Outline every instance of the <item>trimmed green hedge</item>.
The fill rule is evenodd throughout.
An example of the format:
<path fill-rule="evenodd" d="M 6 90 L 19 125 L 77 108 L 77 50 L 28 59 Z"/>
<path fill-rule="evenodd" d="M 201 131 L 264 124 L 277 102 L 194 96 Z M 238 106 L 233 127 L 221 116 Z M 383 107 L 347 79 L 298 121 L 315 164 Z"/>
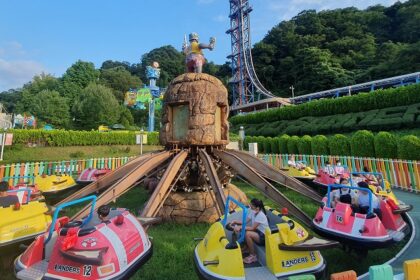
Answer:
<path fill-rule="evenodd" d="M 412 135 L 408 135 L 400 138 L 398 142 L 398 154 L 399 158 L 407 159 L 412 160 L 420 160 L 420 139 L 417 137 Z"/>
<path fill-rule="evenodd" d="M 341 134 L 337 134 L 329 138 L 328 143 L 331 155 L 340 155 L 347 156 L 351 155 L 350 145 L 350 141 L 349 138 Z"/>
<path fill-rule="evenodd" d="M 420 124 L 420 104 L 414 104 L 412 105 L 400 106 L 373 110 L 355 113 L 339 114 L 316 117 L 310 117 L 306 116 L 295 120 L 284 120 L 271 122 L 267 121 L 263 123 L 251 124 L 244 125 L 247 135 L 255 135 L 275 137 L 282 134 L 297 135 L 303 135 L 332 134 L 338 132 L 348 132 L 366 129 L 374 131 L 394 130 L 404 128 L 418 127 Z M 231 130 L 237 130 L 239 125 L 233 125 Z"/>
<path fill-rule="evenodd" d="M 288 153 L 288 148 L 287 144 L 290 138 L 290 136 L 286 134 L 284 135 L 282 135 L 279 139 L 279 153 L 284 154 Z"/>
<path fill-rule="evenodd" d="M 299 152 L 298 147 L 299 137 L 297 136 L 293 136 L 289 138 L 287 142 L 287 149 L 289 154 L 298 154 Z"/>
<path fill-rule="evenodd" d="M 374 144 L 376 157 L 383 158 L 397 158 L 398 154 L 397 145 L 397 139 L 395 136 L 388 132 L 380 132 L 375 136 L 374 140 Z"/>
<path fill-rule="evenodd" d="M 350 141 L 352 155 L 354 156 L 367 157 L 375 157 L 374 138 L 374 136 L 372 132 L 365 130 L 360 130 L 362 131 L 357 131 L 351 138 L 351 143 Z"/>
<path fill-rule="evenodd" d="M 317 155 L 328 155 L 329 153 L 328 143 L 328 139 L 326 136 L 322 135 L 317 135 L 313 137 L 312 138 L 311 146 L 312 152 L 312 154 Z"/>
<path fill-rule="evenodd" d="M 357 95 L 338 98 L 339 99 L 325 99 L 309 102 L 295 106 L 289 106 L 257 113 L 244 115 L 239 115 L 235 116 L 230 119 L 231 123 L 235 125 L 242 124 L 253 124 L 269 122 L 274 122 L 282 120 L 293 120 L 307 116 L 325 116 L 337 114 L 338 112 L 342 114 L 352 113 L 397 106 L 405 106 L 417 103 L 420 103 L 420 84 L 416 84 L 409 86 L 379 90 L 369 93 L 361 93 Z"/>
<path fill-rule="evenodd" d="M 301 137 L 298 141 L 297 145 L 299 153 L 300 154 L 312 154 L 311 144 L 312 140 L 312 137 L 308 135 L 304 135 L 306 136 Z"/>
<path fill-rule="evenodd" d="M 395 158 L 416 160 L 420 160 L 420 137 L 413 135 L 398 136 L 387 132 L 381 132 L 374 136 L 372 132 L 364 130 L 355 132 L 350 138 L 341 134 L 337 134 L 328 138 L 323 135 L 319 135 L 312 137 L 306 135 L 302 137 L 284 135 L 275 138 L 253 137 L 247 136 L 244 142 L 249 143 L 256 142 L 261 144 L 261 150 L 259 146 L 259 153 L 290 154 L 306 154 L 323 155 L 346 156 L 377 157 L 375 158 Z M 248 145 L 244 148 L 248 149 Z"/>
<path fill-rule="evenodd" d="M 13 144 L 22 144 L 35 143 L 48 146 L 83 146 L 106 145 L 132 145 L 136 144 L 136 136 L 134 136 L 140 132 L 128 131 L 115 131 L 109 132 L 87 131 L 57 130 L 53 130 L 49 131 L 33 129 L 14 129 L 9 131 L 13 133 Z M 159 145 L 159 132 L 147 132 L 148 138 L 147 145 Z"/>

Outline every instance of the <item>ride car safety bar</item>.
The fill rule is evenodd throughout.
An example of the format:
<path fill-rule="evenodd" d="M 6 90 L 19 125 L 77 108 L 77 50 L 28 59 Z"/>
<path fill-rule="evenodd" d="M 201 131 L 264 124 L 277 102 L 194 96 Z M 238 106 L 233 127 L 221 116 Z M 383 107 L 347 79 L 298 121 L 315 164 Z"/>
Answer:
<path fill-rule="evenodd" d="M 224 217 L 222 221 L 222 224 L 225 228 L 227 221 L 227 217 L 229 213 L 229 202 L 231 201 L 233 202 L 242 209 L 243 213 L 242 218 L 242 225 L 240 237 L 238 238 L 237 242 L 241 243 L 243 242 L 245 238 L 246 222 L 248 210 L 248 208 L 244 205 L 234 198 L 230 196 L 228 196 L 226 200 L 225 208 L 225 212 Z"/>
<path fill-rule="evenodd" d="M 80 226 L 80 228 L 82 227 L 89 222 L 92 218 L 95 207 L 96 201 L 96 197 L 95 195 L 91 195 L 86 197 L 68 202 L 58 205 L 54 212 L 53 219 L 49 229 L 48 237 L 47 238 L 44 242 L 44 244 L 48 243 L 52 236 L 58 216 L 59 212 L 64 208 L 67 207 L 84 202 L 88 201 L 92 201 L 91 204 L 91 209 L 89 215 L 85 218 Z"/>
<path fill-rule="evenodd" d="M 331 188 L 346 188 L 351 189 L 364 191 L 368 192 L 369 198 L 369 207 L 368 214 L 370 214 L 373 212 L 372 201 L 372 192 L 370 189 L 366 188 L 362 188 L 344 185 L 336 184 L 330 184 L 328 185 L 327 200 L 327 207 L 331 208 L 331 200 L 330 196 Z"/>

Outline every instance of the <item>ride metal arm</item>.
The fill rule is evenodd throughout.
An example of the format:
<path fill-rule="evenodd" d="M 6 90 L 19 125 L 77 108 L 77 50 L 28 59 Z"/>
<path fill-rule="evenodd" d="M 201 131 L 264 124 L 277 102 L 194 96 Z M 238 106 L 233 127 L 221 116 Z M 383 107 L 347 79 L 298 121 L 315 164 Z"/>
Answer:
<path fill-rule="evenodd" d="M 163 203 L 160 203 L 166 198 L 166 194 L 170 191 L 170 186 L 185 160 L 188 154 L 184 149 L 183 151 L 179 152 L 171 162 L 162 177 L 152 195 L 149 199 L 146 205 L 141 214 L 141 217 L 155 217 L 159 211 Z"/>
<path fill-rule="evenodd" d="M 228 152 L 234 154 L 248 164 L 264 177 L 269 179 L 303 195 L 311 199 L 316 202 L 321 202 L 322 198 L 317 192 L 298 180 L 290 176 L 268 164 L 259 158 L 255 157 L 250 154 L 245 152 L 231 150 Z"/>
<path fill-rule="evenodd" d="M 109 203 L 125 193 L 133 187 L 137 181 L 160 165 L 165 161 L 170 158 L 172 153 L 169 151 L 164 151 L 153 155 L 148 158 L 136 167 L 129 173 L 118 181 L 99 196 L 97 200 L 96 207 Z M 72 217 L 72 220 L 76 219 L 80 219 L 86 215 L 89 211 L 90 205 L 89 204 Z"/>
<path fill-rule="evenodd" d="M 235 170 L 248 181 L 262 192 L 265 196 L 279 204 L 283 206 L 288 208 L 291 213 L 308 227 L 312 228 L 311 218 L 304 212 L 299 208 L 280 192 L 272 185 L 241 159 L 237 156 L 229 152 L 216 150 L 214 153 Z"/>
<path fill-rule="evenodd" d="M 216 198 L 217 205 L 220 211 L 220 213 L 223 213 L 226 201 L 226 198 L 224 194 L 222 186 L 218 177 L 217 172 L 214 166 L 210 157 L 204 149 L 200 149 L 199 151 L 199 155 L 203 163 L 206 170 L 207 175 L 208 175 L 211 186 Z"/>
<path fill-rule="evenodd" d="M 153 154 L 149 153 L 135 158 L 124 165 L 123 165 L 111 172 L 101 177 L 96 181 L 89 184 L 78 191 L 69 196 L 65 198 L 61 201 L 55 204 L 55 207 L 59 206 L 60 204 L 72 201 L 99 191 L 110 186 L 112 184 L 123 177 L 125 175 L 129 173 L 137 166 L 143 162 Z"/>

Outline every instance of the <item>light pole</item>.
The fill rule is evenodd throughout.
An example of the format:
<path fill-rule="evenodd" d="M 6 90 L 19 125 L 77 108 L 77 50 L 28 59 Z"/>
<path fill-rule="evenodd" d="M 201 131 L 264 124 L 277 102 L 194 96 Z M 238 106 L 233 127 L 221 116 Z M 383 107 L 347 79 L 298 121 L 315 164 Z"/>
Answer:
<path fill-rule="evenodd" d="M 294 97 L 294 89 L 295 89 L 293 85 L 288 88 L 292 91 L 292 100 Z"/>

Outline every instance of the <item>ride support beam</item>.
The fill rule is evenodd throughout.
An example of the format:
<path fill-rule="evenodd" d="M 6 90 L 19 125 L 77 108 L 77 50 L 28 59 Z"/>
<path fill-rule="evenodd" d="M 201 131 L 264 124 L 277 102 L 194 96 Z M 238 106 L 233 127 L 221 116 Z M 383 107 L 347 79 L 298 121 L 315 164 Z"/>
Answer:
<path fill-rule="evenodd" d="M 220 158 L 231 167 L 237 171 L 239 175 L 243 177 L 254 186 L 261 191 L 263 195 L 284 207 L 287 207 L 291 214 L 297 218 L 308 227 L 312 228 L 311 218 L 286 197 L 278 190 L 266 180 L 258 173 L 241 159 L 234 154 L 226 151 L 215 150 L 214 154 Z"/>
<path fill-rule="evenodd" d="M 152 155 L 143 161 L 138 165 L 129 173 L 123 177 L 106 190 L 98 197 L 96 202 L 95 209 L 96 209 L 102 205 L 109 203 L 113 201 L 134 187 L 136 182 L 153 170 L 161 165 L 165 161 L 171 157 L 172 152 L 168 151 L 165 151 Z M 74 220 L 77 219 L 81 219 L 89 213 L 91 207 L 90 203 L 77 213 L 70 219 Z"/>
<path fill-rule="evenodd" d="M 210 157 L 204 149 L 200 149 L 199 151 L 199 155 L 203 163 L 213 191 L 215 195 L 217 205 L 215 205 L 220 211 L 220 213 L 223 213 L 225 208 L 226 200 L 225 194 L 224 194 L 222 186 L 218 177 L 217 172 Z"/>
<path fill-rule="evenodd" d="M 240 151 L 229 150 L 229 152 L 234 154 L 244 161 L 254 169 L 261 175 L 266 178 L 282 185 L 307 197 L 311 199 L 316 202 L 322 202 L 322 197 L 314 190 L 294 177 L 289 176 L 284 172 L 275 168 L 269 164 L 258 158 L 253 156 L 248 153 Z"/>
<path fill-rule="evenodd" d="M 168 167 L 165 171 L 157 186 L 152 195 L 149 199 L 146 205 L 141 214 L 141 217 L 155 217 L 163 204 L 162 202 L 166 199 L 167 195 L 166 195 L 170 190 L 170 188 L 174 179 L 181 167 L 187 157 L 188 153 L 185 149 L 184 151 L 179 152 L 170 163 Z"/>
<path fill-rule="evenodd" d="M 128 173 L 130 172 L 137 166 L 152 155 L 152 153 L 149 153 L 135 158 L 111 172 L 101 177 L 96 181 L 89 184 L 78 191 L 67 197 L 54 205 L 56 207 L 61 204 L 67 202 L 78 199 L 91 194 L 96 193 L 103 189 L 108 187 Z"/>

